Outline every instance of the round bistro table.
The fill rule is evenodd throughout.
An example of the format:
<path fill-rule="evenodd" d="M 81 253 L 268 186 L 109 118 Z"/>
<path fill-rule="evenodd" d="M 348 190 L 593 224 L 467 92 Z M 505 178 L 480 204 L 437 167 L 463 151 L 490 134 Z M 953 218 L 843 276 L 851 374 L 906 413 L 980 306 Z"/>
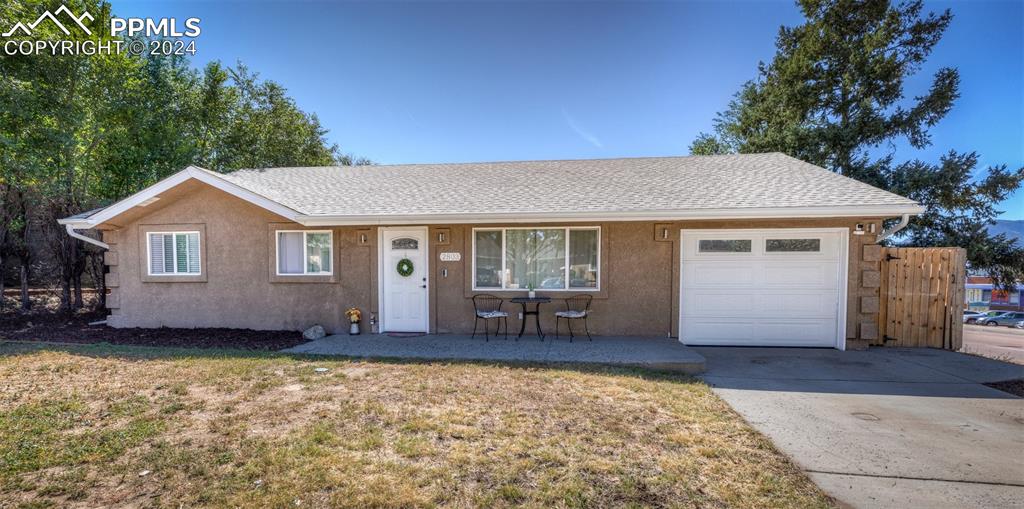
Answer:
<path fill-rule="evenodd" d="M 511 298 L 511 302 L 520 304 L 522 307 L 522 313 L 523 317 L 521 323 L 521 327 L 517 339 L 521 338 L 524 333 L 527 320 L 529 315 L 533 315 L 535 320 L 535 327 L 539 338 L 542 342 L 545 337 L 542 332 L 539 320 L 539 308 L 541 304 L 552 302 L 550 297 L 536 297 L 532 298 L 526 297 Z M 530 304 L 534 305 L 532 310 L 528 309 Z"/>

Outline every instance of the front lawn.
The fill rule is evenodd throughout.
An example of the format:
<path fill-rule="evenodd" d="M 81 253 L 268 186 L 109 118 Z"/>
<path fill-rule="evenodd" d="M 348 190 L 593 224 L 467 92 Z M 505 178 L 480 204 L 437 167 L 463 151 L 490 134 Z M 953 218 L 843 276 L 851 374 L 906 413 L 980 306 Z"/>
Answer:
<path fill-rule="evenodd" d="M 682 377 L 627 369 L 327 360 L 230 351 L 175 350 L 99 345 L 56 348 L 0 342 L 0 506 L 189 506 L 286 507 L 551 506 L 816 507 L 832 502 L 793 465 L 701 383 Z"/>

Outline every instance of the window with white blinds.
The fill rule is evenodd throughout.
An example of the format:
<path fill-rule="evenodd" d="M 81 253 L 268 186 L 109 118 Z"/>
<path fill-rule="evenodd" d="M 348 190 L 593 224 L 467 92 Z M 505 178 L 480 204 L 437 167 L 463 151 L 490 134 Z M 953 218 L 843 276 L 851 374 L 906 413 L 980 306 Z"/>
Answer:
<path fill-rule="evenodd" d="M 149 275 L 197 275 L 201 273 L 199 232 L 150 232 L 148 236 Z"/>

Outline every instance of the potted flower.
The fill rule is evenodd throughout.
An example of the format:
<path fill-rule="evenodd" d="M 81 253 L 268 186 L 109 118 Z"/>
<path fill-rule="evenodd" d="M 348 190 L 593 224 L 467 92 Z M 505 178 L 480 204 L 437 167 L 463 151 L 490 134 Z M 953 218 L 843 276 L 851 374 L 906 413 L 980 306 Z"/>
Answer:
<path fill-rule="evenodd" d="M 536 294 L 535 289 L 532 283 L 527 284 L 528 294 L 528 298 L 532 299 L 536 298 Z"/>
<path fill-rule="evenodd" d="M 350 335 L 356 335 L 360 334 L 359 323 L 361 319 L 361 312 L 357 307 L 353 307 L 346 310 L 345 314 L 350 322 Z"/>

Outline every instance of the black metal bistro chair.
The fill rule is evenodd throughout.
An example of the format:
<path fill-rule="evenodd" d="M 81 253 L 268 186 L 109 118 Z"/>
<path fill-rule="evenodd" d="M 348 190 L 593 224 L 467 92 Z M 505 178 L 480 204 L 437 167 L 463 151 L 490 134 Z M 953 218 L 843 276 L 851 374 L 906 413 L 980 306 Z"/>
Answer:
<path fill-rule="evenodd" d="M 583 320 L 585 331 L 590 341 L 592 341 L 587 325 L 587 318 L 591 310 L 590 308 L 592 300 L 592 295 L 577 295 L 565 299 L 566 311 L 556 311 L 556 340 L 559 335 L 559 324 L 562 319 L 566 319 L 570 335 L 570 342 L 572 342 L 574 335 L 571 324 L 573 320 Z"/>
<path fill-rule="evenodd" d="M 472 338 L 476 338 L 475 337 L 479 320 L 484 320 L 485 341 L 489 341 L 488 324 L 488 320 L 494 319 L 499 320 L 496 330 L 496 336 L 500 331 L 502 320 L 504 323 L 504 334 L 506 341 L 508 338 L 508 326 L 507 321 L 508 313 L 501 310 L 503 299 L 487 294 L 479 294 L 472 297 L 475 313 L 474 328 Z"/>

